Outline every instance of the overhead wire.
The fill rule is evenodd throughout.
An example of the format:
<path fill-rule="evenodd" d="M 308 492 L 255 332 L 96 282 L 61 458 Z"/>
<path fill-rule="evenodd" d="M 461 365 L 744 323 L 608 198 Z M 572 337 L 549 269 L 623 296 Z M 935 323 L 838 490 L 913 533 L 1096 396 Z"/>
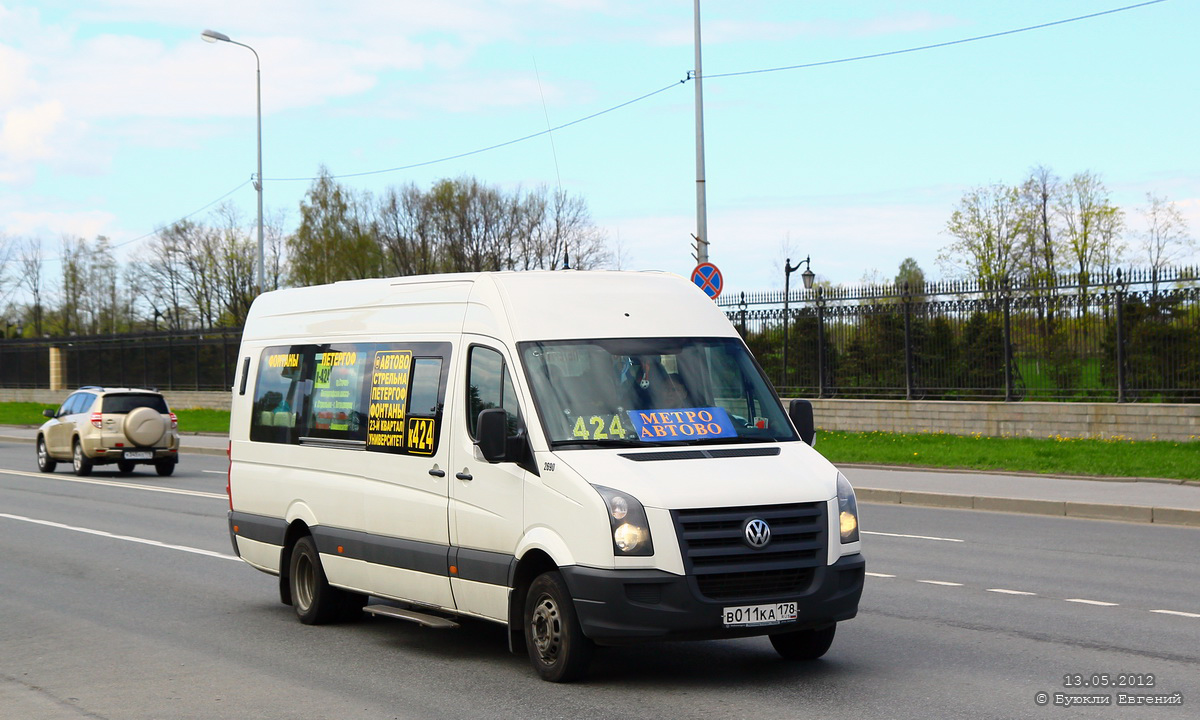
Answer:
<path fill-rule="evenodd" d="M 1051 22 L 955 40 L 903 49 L 856 56 L 838 59 L 778 67 L 717 74 L 704 74 L 705 79 L 727 78 L 792 70 L 805 69 L 875 59 L 936 49 L 986 40 L 1077 22 L 1166 2 L 1166 0 L 1149 0 L 1141 3 Z"/>
<path fill-rule="evenodd" d="M 1054 21 L 949 41 L 895 50 L 836 59 L 769 68 L 703 75 L 705 79 L 719 79 L 804 69 L 877 59 L 949 47 L 1049 28 L 1142 8 L 1162 3 L 1168 0 L 1149 0 L 1139 3 Z M 390 173 L 419 168 L 477 155 L 524 142 L 583 123 L 651 98 L 694 79 L 693 73 L 689 71 L 684 78 L 629 100 L 568 122 L 520 137 L 468 151 L 416 163 L 374 170 L 330 175 L 332 179 L 363 177 Z M 185 220 L 208 209 L 252 182 L 251 177 L 214 200 L 172 222 L 172 224 Z M 310 182 L 319 178 L 314 176 L 266 178 L 266 182 Z M 112 246 L 114 249 L 134 243 L 157 234 L 158 229 Z M 58 260 L 62 257 L 46 259 Z"/>
<path fill-rule="evenodd" d="M 777 67 L 716 74 L 704 74 L 704 79 L 717 79 L 803 69 L 876 59 L 937 49 L 981 41 L 1073 23 L 1162 3 L 1168 0 L 1148 0 L 1139 3 L 1054 21 L 949 41 L 883 52 L 830 60 Z M 684 79 L 614 106 L 563 124 L 507 141 L 465 152 L 411 164 L 375 170 L 330 175 L 330 179 L 354 178 L 409 170 L 476 155 L 534 139 L 590 120 L 653 97 L 696 78 L 690 70 Z M 308 182 L 318 179 L 312 176 L 301 177 L 267 178 L 270 182 Z"/>

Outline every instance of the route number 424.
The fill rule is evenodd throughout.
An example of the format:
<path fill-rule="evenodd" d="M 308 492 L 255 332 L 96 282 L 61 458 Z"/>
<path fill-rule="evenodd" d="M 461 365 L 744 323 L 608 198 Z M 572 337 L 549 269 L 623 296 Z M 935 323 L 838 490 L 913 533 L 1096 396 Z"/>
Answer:
<path fill-rule="evenodd" d="M 619 414 L 586 417 L 578 416 L 573 428 L 573 436 L 580 439 L 597 440 L 607 439 L 611 437 L 623 439 L 627 438 L 627 432 L 623 425 Z"/>

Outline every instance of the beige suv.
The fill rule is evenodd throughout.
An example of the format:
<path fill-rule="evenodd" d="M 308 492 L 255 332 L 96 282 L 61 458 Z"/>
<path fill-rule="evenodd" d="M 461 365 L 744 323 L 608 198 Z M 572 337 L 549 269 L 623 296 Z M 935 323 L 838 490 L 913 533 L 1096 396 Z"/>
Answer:
<path fill-rule="evenodd" d="M 131 473 L 137 464 L 153 464 L 159 476 L 171 476 L 178 461 L 179 440 L 176 415 L 170 412 L 162 395 L 156 391 L 136 388 L 109 388 L 86 386 L 71 394 L 58 409 L 43 411 L 49 420 L 40 427 L 36 439 L 38 468 L 43 472 L 54 472 L 58 461 L 72 462 L 75 475 L 89 475 L 95 465 L 116 463 L 121 473 Z"/>

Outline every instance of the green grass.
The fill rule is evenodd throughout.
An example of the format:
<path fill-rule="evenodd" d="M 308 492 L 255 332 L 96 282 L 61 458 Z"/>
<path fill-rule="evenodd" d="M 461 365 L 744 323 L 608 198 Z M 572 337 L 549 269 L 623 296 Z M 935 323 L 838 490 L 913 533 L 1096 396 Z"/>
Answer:
<path fill-rule="evenodd" d="M 818 434 L 817 449 L 833 462 L 1025 472 L 1052 474 L 1166 478 L 1200 480 L 1200 437 L 1190 442 L 1133 441 L 1126 439 L 1094 440 L 1090 439 L 958 436 L 941 433 L 895 434 L 874 432 L 852 433 L 822 430 Z M 229 415 L 227 411 L 199 409 L 177 410 L 180 432 L 228 433 Z M 45 419 L 40 412 L 57 406 L 34 403 L 0 403 L 0 425 L 39 426 Z"/>
<path fill-rule="evenodd" d="M 192 432 L 204 432 L 227 433 L 229 426 L 229 411 L 202 409 L 186 409 L 176 411 L 180 431 L 185 433 Z M 58 405 L 29 402 L 8 402 L 0 404 L 0 425 L 40 426 L 46 419 L 41 412 L 45 409 L 57 410 Z"/>
<path fill-rule="evenodd" d="M 1200 480 L 1200 438 L 1187 442 L 1139 441 L 1120 438 L 1103 440 L 1099 439 L 956 436 L 942 433 L 896 434 L 873 432 L 857 433 L 819 431 L 816 448 L 832 462 L 1024 472 L 1060 475 L 1084 475 L 1118 477 L 1144 477 Z"/>
<path fill-rule="evenodd" d="M 176 411 L 178 422 L 178 427 L 181 432 L 206 432 L 227 434 L 229 430 L 230 415 L 229 411 L 193 408 Z"/>

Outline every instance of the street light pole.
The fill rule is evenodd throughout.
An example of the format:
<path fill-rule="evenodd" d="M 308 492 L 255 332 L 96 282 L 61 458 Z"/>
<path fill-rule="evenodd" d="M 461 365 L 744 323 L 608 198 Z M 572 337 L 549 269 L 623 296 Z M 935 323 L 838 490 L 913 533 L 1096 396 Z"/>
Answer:
<path fill-rule="evenodd" d="M 257 132 L 257 175 L 254 184 L 258 196 L 257 221 L 257 263 L 256 278 L 257 290 L 260 294 L 265 288 L 265 273 L 263 220 L 263 184 L 262 161 L 262 121 L 261 98 L 261 66 L 258 54 L 251 46 L 232 40 L 228 35 L 206 28 L 201 34 L 202 39 L 209 43 L 226 42 L 246 48 L 253 53 L 256 61 Z"/>
<path fill-rule="evenodd" d="M 695 67 L 693 71 L 695 86 L 696 161 L 697 221 L 695 258 L 699 264 L 708 262 L 708 253 L 709 239 L 707 231 L 707 219 L 704 138 L 703 109 L 701 33 L 700 10 L 700 0 L 694 0 L 694 43 Z"/>
<path fill-rule="evenodd" d="M 785 260 L 785 284 L 783 330 L 783 369 L 781 386 L 786 386 L 788 377 L 788 331 L 790 288 L 790 274 L 799 269 L 802 263 L 806 268 L 805 272 L 801 274 L 805 290 L 811 290 L 815 276 L 810 266 L 810 255 L 803 260 L 799 261 L 795 266 L 791 265 L 790 258 Z"/>

